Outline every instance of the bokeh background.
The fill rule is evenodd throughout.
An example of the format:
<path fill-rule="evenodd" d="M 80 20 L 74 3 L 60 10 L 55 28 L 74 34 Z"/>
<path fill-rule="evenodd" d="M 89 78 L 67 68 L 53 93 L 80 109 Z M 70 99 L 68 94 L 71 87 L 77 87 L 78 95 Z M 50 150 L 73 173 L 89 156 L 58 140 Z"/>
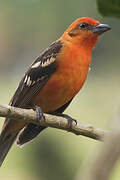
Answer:
<path fill-rule="evenodd" d="M 77 18 L 83 16 L 88 16 L 96 19 L 111 26 L 112 30 L 104 34 L 101 38 L 93 52 L 91 68 L 86 82 L 83 88 L 73 101 L 65 113 L 67 113 L 79 121 L 83 123 L 93 124 L 94 126 L 105 129 L 109 129 L 111 123 L 114 119 L 116 112 L 120 107 L 120 25 L 120 20 L 112 17 L 104 17 L 99 13 L 96 1 L 90 0 L 83 1 L 79 0 L 74 1 L 68 0 L 50 0 L 5 0 L 7 1 L 0 0 L 0 103 L 7 104 L 11 98 L 20 80 L 28 67 L 37 56 L 39 56 L 40 52 L 52 42 L 59 38 L 66 28 L 70 24 Z M 59 130 L 49 128 L 45 131 L 30 144 L 22 149 L 14 145 L 0 170 L 0 180 L 19 180 L 23 179 L 30 180 L 71 180 L 75 179 L 78 173 L 81 173 L 81 167 L 89 156 L 93 153 L 98 142 L 85 137 L 78 137 L 72 134 Z M 120 176 L 120 164 L 119 161 L 111 176 L 111 180 L 117 180 Z M 0 125 L 2 126 L 3 120 L 1 117 Z"/>

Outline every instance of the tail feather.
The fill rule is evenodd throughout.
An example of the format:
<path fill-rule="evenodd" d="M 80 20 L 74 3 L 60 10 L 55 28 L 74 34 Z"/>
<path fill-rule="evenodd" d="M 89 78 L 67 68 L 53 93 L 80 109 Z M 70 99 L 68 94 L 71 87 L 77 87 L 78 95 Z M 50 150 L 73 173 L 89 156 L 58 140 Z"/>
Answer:
<path fill-rule="evenodd" d="M 20 145 L 18 146 L 23 147 L 30 142 L 40 133 L 42 132 L 40 131 L 42 131 L 47 127 L 36 125 L 31 123 L 27 125 L 19 134 L 17 140 L 17 145 Z"/>
<path fill-rule="evenodd" d="M 7 154 L 10 149 L 16 138 L 18 133 L 14 133 L 13 135 L 13 133 L 6 136 L 6 131 L 3 130 L 0 136 L 0 166 L 1 166 Z"/>
<path fill-rule="evenodd" d="M 18 135 L 18 139 L 17 144 L 20 146 L 22 146 L 29 142 L 37 136 L 40 132 L 46 128 L 47 127 L 40 126 L 33 124 L 28 124 L 26 127 L 24 123 L 21 124 L 16 121 L 16 123 L 15 124 L 15 120 L 7 119 L 6 120 L 3 126 L 2 131 L 0 135 L 0 166 L 1 166 L 5 158 L 14 142 L 17 138 Z M 20 130 L 23 129 L 22 131 Z M 23 127 L 25 126 L 25 128 Z"/>

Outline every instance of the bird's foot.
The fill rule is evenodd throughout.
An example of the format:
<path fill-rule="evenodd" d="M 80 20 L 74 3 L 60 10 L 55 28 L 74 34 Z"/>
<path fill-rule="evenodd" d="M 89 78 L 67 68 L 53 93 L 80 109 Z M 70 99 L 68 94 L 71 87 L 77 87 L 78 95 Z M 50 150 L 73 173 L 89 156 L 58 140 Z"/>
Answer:
<path fill-rule="evenodd" d="M 74 121 L 77 126 L 77 121 L 71 117 L 69 115 L 60 113 L 57 113 L 53 115 L 64 117 L 66 119 L 67 119 L 69 127 L 70 132 L 72 128 L 72 124 Z"/>
<path fill-rule="evenodd" d="M 29 107 L 31 107 L 34 111 L 36 111 L 39 123 L 40 122 L 43 121 L 41 120 L 45 121 L 45 117 L 43 113 L 43 112 L 39 106 L 33 105 Z"/>

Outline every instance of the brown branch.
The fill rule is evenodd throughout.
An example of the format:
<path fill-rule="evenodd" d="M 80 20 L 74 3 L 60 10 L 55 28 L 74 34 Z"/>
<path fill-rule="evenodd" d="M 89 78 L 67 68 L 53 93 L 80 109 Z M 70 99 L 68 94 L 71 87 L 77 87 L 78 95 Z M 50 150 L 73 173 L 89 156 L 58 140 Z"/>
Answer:
<path fill-rule="evenodd" d="M 68 131 L 74 134 L 79 135 L 85 136 L 94 139 L 99 140 L 101 141 L 106 133 L 109 133 L 106 131 L 102 130 L 98 128 L 93 127 L 92 125 L 77 123 L 77 126 L 74 121 L 72 124 L 72 128 L 70 130 L 69 128 L 68 121 L 64 118 L 62 117 L 45 114 L 45 122 L 44 120 L 40 121 L 37 120 L 37 116 L 36 112 L 32 110 L 28 110 L 19 108 L 17 108 L 7 105 L 0 105 L 0 117 L 7 117 L 18 120 L 19 121 L 23 121 L 29 123 L 33 123 L 38 124 L 44 126 L 60 129 Z"/>

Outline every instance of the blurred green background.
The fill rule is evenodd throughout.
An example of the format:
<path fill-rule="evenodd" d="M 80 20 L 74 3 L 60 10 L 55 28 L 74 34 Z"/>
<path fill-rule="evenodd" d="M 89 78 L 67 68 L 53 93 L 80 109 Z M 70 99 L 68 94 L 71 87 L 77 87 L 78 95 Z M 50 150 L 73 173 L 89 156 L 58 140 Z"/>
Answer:
<path fill-rule="evenodd" d="M 7 104 L 11 98 L 20 80 L 28 67 L 37 56 L 39 56 L 40 52 L 52 42 L 59 38 L 66 28 L 77 18 L 83 16 L 88 16 L 96 19 L 111 26 L 112 30 L 104 34 L 101 38 L 93 52 L 91 68 L 86 82 L 82 90 L 75 98 L 65 113 L 67 113 L 82 123 L 90 123 L 97 127 L 105 129 L 109 129 L 112 120 L 114 119 L 116 112 L 120 107 L 120 48 L 120 20 L 118 19 L 102 17 L 99 13 L 96 1 L 90 0 L 83 1 L 79 0 L 74 1 L 68 0 L 64 1 L 52 0 L 51 1 L 47 0 L 0 0 L 0 93 L 0 103 Z M 69 133 L 59 130 L 48 128 L 30 144 L 22 149 L 14 145 L 7 157 L 3 165 L 0 169 L 0 180 L 19 180 L 23 179 L 30 180 L 74 180 L 78 173 L 82 173 L 81 168 L 90 154 L 94 152 L 95 147 L 99 142 L 90 139 L 85 137 L 78 137 Z M 111 180 L 117 180 L 120 175 L 120 164 L 119 161 L 114 171 L 111 175 Z M 0 125 L 2 126 L 4 120 L 0 120 Z"/>

